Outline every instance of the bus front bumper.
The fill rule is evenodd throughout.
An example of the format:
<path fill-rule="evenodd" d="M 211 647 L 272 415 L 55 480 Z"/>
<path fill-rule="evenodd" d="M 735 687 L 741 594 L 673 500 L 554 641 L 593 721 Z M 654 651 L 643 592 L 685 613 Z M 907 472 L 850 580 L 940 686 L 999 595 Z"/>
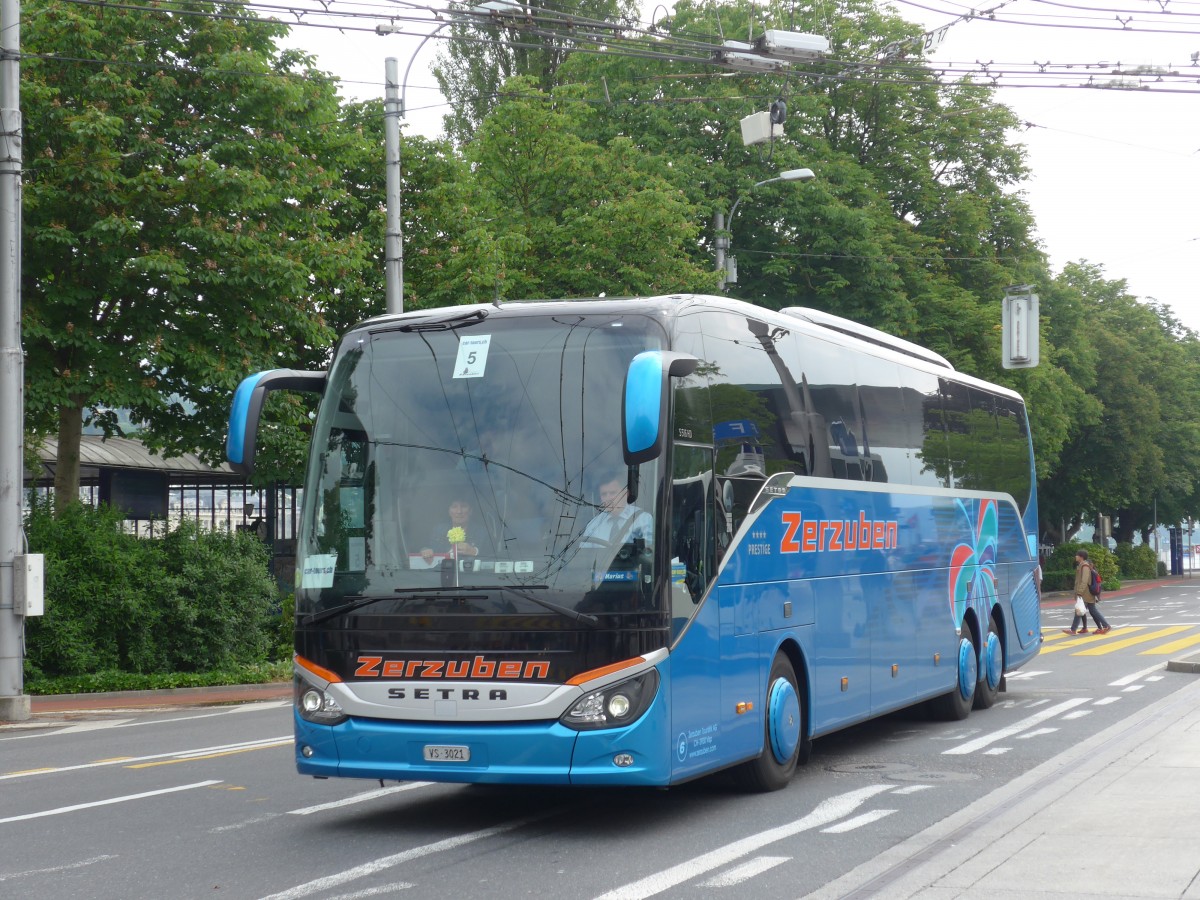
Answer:
<path fill-rule="evenodd" d="M 590 785 L 667 785 L 670 778 L 670 743 L 666 709 L 660 694 L 637 722 L 623 728 L 578 732 L 557 722 L 447 724 L 352 717 L 335 727 L 307 722 L 294 712 L 296 766 L 299 773 L 321 777 L 347 777 L 390 780 L 466 783 Z M 430 761 L 429 755 L 470 756 L 467 760 Z"/>

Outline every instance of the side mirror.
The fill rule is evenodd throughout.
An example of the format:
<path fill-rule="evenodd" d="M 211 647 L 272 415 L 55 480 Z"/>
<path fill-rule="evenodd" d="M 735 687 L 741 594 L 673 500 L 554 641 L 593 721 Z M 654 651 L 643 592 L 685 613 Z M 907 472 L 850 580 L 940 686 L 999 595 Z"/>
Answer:
<path fill-rule="evenodd" d="M 266 395 L 271 391 L 285 389 L 323 394 L 326 383 L 326 373 L 278 369 L 254 374 L 244 379 L 236 390 L 231 408 L 229 432 L 227 437 L 226 454 L 232 468 L 240 474 L 249 475 L 253 473 L 258 425 Z"/>
<path fill-rule="evenodd" d="M 665 420 L 669 407 L 670 377 L 684 377 L 695 371 L 700 361 L 689 354 L 663 351 L 644 351 L 631 360 L 625 379 L 622 410 L 622 431 L 624 459 L 627 465 L 634 466 L 654 459 L 661 455 L 665 439 Z"/>

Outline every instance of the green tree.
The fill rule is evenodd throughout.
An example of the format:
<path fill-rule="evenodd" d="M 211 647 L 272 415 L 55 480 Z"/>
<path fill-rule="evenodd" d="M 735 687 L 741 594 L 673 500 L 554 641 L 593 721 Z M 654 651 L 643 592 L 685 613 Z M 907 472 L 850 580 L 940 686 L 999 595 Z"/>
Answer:
<path fill-rule="evenodd" d="M 362 271 L 373 262 L 364 242 L 338 216 L 357 214 L 341 182 L 339 157 L 357 147 L 358 133 L 341 125 L 334 83 L 301 54 L 276 48 L 285 26 L 254 19 L 236 4 L 195 3 L 186 16 L 164 10 L 103 8 L 34 0 L 23 8 L 25 149 L 28 165 L 24 201 L 23 324 L 27 358 L 27 417 L 34 432 L 59 434 L 56 499 L 60 509 L 77 495 L 79 438 L 86 410 L 109 434 L 116 430 L 114 409 L 124 407 L 148 427 L 139 436 L 157 450 L 198 450 L 211 460 L 219 459 L 229 395 L 242 376 L 257 368 L 320 364 L 333 337 L 328 320 L 342 301 L 363 296 Z M 298 406 L 289 416 L 294 427 L 303 422 Z"/>
<path fill-rule="evenodd" d="M 502 87 L 514 77 L 525 76 L 546 92 L 557 84 L 558 70 L 577 44 L 573 25 L 588 22 L 637 22 L 639 5 L 633 0 L 550 0 L 534 5 L 515 1 L 490 15 L 471 14 L 469 24 L 451 25 L 452 40 L 446 42 L 433 72 L 454 112 L 443 119 L 447 134 L 460 145 L 467 144 L 501 97 Z M 474 2 L 450 4 L 453 9 L 470 13 L 479 6 Z"/>
<path fill-rule="evenodd" d="M 512 297 L 648 294 L 711 287 L 716 279 L 709 266 L 695 262 L 691 251 L 698 235 L 696 209 L 659 173 L 665 163 L 636 148 L 629 139 L 615 138 L 603 146 L 579 138 L 580 120 L 590 114 L 584 106 L 558 106 L 527 79 L 514 79 L 506 88 L 503 102 L 489 115 L 465 153 L 504 257 L 504 295 Z"/>

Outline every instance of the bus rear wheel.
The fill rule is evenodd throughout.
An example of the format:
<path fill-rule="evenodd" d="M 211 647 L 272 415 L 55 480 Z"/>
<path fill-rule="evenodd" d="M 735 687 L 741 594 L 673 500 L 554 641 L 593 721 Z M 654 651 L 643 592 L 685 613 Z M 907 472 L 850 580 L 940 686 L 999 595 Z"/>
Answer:
<path fill-rule="evenodd" d="M 789 658 L 782 652 L 777 654 L 773 662 L 767 684 L 766 700 L 763 713 L 764 727 L 764 746 L 761 755 L 756 759 L 742 764 L 734 771 L 738 782 L 744 789 L 760 792 L 779 790 L 786 786 L 793 776 L 805 746 L 801 702 L 796 676 Z"/>
<path fill-rule="evenodd" d="M 1003 648 L 1000 640 L 998 626 L 993 616 L 989 616 L 988 631 L 984 638 L 982 651 L 980 655 L 979 674 L 973 704 L 974 709 L 987 709 L 992 707 L 997 700 L 1004 667 Z"/>

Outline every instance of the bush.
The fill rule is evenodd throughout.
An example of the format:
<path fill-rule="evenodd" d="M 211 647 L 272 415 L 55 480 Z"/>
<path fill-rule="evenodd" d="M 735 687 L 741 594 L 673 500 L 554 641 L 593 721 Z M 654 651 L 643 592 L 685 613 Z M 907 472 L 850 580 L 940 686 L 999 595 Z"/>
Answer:
<path fill-rule="evenodd" d="M 1158 562 L 1153 548 L 1145 544 L 1135 546 L 1129 543 L 1117 545 L 1116 552 L 1121 574 L 1126 578 L 1133 579 L 1147 579 L 1156 577 Z"/>
<path fill-rule="evenodd" d="M 144 675 L 207 672 L 265 663 L 278 652 L 278 593 L 270 576 L 266 548 L 251 534 L 202 531 L 190 521 L 162 538 L 139 538 L 124 532 L 121 514 L 107 507 L 95 509 L 74 503 L 55 519 L 47 501 L 33 504 L 25 527 L 31 551 L 45 554 L 45 615 L 26 620 L 26 679 L 73 678 L 100 672 Z"/>
<path fill-rule="evenodd" d="M 1082 544 L 1075 542 L 1060 544 L 1045 560 L 1043 572 L 1043 591 L 1071 591 L 1074 587 L 1075 570 L 1074 559 L 1076 552 L 1081 548 L 1089 553 L 1089 559 L 1100 573 L 1104 591 L 1117 590 L 1121 585 L 1117 558 L 1107 549 L 1094 544 Z"/>

